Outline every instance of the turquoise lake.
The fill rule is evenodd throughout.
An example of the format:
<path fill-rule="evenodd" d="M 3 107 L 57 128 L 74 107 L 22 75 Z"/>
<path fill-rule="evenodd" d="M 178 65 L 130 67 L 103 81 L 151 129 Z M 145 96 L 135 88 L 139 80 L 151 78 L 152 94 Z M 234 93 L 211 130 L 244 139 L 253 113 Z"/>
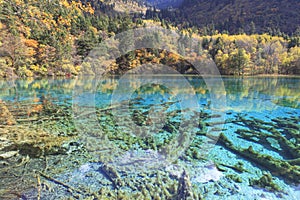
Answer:
<path fill-rule="evenodd" d="M 48 79 L 0 80 L 0 199 L 209 199 L 300 199 L 300 77 L 209 77 L 187 76 L 140 76 L 128 75 L 99 78 L 87 77 L 68 79 Z"/>

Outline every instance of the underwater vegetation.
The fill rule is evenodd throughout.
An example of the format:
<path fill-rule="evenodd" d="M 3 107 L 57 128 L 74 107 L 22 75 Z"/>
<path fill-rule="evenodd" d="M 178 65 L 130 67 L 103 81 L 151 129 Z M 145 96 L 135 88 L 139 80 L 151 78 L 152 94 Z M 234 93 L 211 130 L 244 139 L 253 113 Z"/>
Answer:
<path fill-rule="evenodd" d="M 196 111 L 180 108 L 178 99 L 172 98 L 171 91 L 157 85 L 149 85 L 136 90 L 130 100 L 109 105 L 103 104 L 97 107 L 91 112 L 85 112 L 76 117 L 68 95 L 65 102 L 48 95 L 43 96 L 37 95 L 30 99 L 24 99 L 16 101 L 4 99 L 0 102 L 0 199 L 30 199 L 148 199 L 229 199 L 233 195 L 246 195 L 251 190 L 258 192 L 252 197 L 257 198 L 270 193 L 271 198 L 290 199 L 290 186 L 300 185 L 300 117 L 296 111 L 290 111 L 285 115 L 270 115 L 267 119 L 253 114 L 231 110 L 226 112 L 226 120 L 222 121 L 222 114 L 211 113 L 209 101 L 202 102 L 200 109 Z M 80 125 L 76 124 L 78 119 L 83 120 Z M 195 119 L 198 123 L 187 123 Z M 286 105 L 291 109 L 297 109 L 293 106 Z M 96 121 L 91 121 L 92 117 L 96 117 Z M 242 186 L 248 191 L 242 191 Z M 206 93 L 199 90 L 199 94 Z M 291 99 L 294 103 L 298 100 Z"/>
<path fill-rule="evenodd" d="M 204 183 L 198 185 L 192 184 L 189 172 L 182 163 L 187 161 L 192 162 L 206 160 L 200 152 L 201 145 L 207 136 L 206 131 L 211 126 L 215 126 L 219 123 L 210 123 L 206 120 L 219 117 L 203 110 L 199 114 L 199 123 L 193 141 L 174 165 L 179 167 L 177 173 L 161 168 L 144 170 L 133 172 L 135 161 L 132 157 L 132 165 L 125 163 L 123 168 L 118 167 L 111 161 L 116 159 L 115 155 L 103 154 L 96 150 L 92 152 L 82 141 L 72 120 L 71 108 L 67 106 L 57 106 L 49 101 L 45 102 L 41 101 L 29 106 L 27 101 L 16 105 L 10 102 L 1 102 L 2 123 L 0 127 L 1 147 L 0 151 L 2 184 L 9 179 L 17 182 L 21 179 L 30 183 L 27 188 L 40 188 L 38 196 L 49 195 L 50 188 L 46 184 L 58 185 L 63 188 L 53 186 L 57 191 L 67 190 L 66 195 L 83 197 L 87 199 L 129 199 L 133 198 L 154 199 L 205 199 Z M 234 132 L 235 136 L 241 139 L 253 143 L 247 148 L 236 145 L 234 139 L 226 134 L 226 129 L 220 134 L 217 145 L 225 148 L 254 165 L 269 172 L 248 180 L 249 186 L 264 188 L 270 191 L 285 192 L 274 180 L 275 176 L 289 183 L 299 184 L 300 176 L 299 121 L 299 117 L 279 117 L 272 119 L 268 122 L 245 115 L 237 114 L 231 118 L 226 120 L 225 124 L 235 124 L 241 127 Z M 137 150 L 156 151 L 169 144 L 178 133 L 179 120 L 181 116 L 180 110 L 164 111 L 168 112 L 168 122 L 162 127 L 161 132 L 150 138 L 151 134 L 138 136 L 128 134 L 128 130 L 117 126 L 112 113 L 112 107 L 99 109 L 96 111 L 103 136 L 115 145 L 116 151 L 123 152 Z M 54 178 L 59 173 L 70 171 L 78 166 L 88 162 L 93 163 L 98 163 L 95 171 L 90 171 L 90 176 L 103 176 L 98 181 L 99 187 L 94 191 L 90 191 L 88 184 L 78 188 L 64 181 Z M 234 182 L 239 183 L 246 181 L 238 174 L 249 172 L 241 160 L 235 164 L 227 164 L 216 161 L 217 170 L 224 172 L 230 169 L 236 172 L 227 174 L 225 179 L 230 179 Z M 131 99 L 133 121 L 140 125 L 146 125 L 149 108 L 142 103 L 142 98 Z M 18 183 L 19 193 L 10 189 L 15 182 L 9 181 L 1 192 L 2 197 L 9 197 L 21 195 L 26 188 Z M 257 144 L 266 149 L 278 153 L 279 157 L 274 157 L 253 148 Z M 156 105 L 160 111 L 167 103 L 170 107 L 176 102 L 169 102 Z M 13 106 L 19 106 L 18 111 L 23 109 L 25 113 L 20 112 L 14 113 Z M 28 109 L 33 110 L 28 117 Z M 38 106 L 43 108 L 35 110 Z M 95 158 L 95 152 L 99 156 Z"/>

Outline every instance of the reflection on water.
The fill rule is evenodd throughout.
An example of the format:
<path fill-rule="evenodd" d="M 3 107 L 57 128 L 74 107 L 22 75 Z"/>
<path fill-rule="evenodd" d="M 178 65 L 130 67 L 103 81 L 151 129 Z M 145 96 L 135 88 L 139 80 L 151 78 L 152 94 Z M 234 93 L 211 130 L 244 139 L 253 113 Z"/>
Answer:
<path fill-rule="evenodd" d="M 85 90 L 95 90 L 95 80 L 98 82 L 97 91 L 104 93 L 111 94 L 115 90 L 118 85 L 119 77 L 108 77 L 100 80 L 91 78 L 65 79 L 40 79 L 12 80 L 8 81 L 2 80 L 0 82 L 0 94 L 1 98 L 11 98 L 13 99 L 17 97 L 21 100 L 33 98 L 34 95 L 38 95 L 47 94 L 55 96 L 55 94 L 61 95 L 65 94 L 66 95 L 72 96 L 75 85 L 79 86 L 83 86 Z M 288 98 L 290 101 L 299 102 L 300 95 L 299 82 L 299 78 L 266 77 L 252 78 L 254 77 L 244 78 L 237 78 L 223 77 L 227 95 L 227 101 L 237 101 L 245 99 L 256 99 L 260 97 L 259 95 L 266 95 L 273 96 L 270 98 Z M 193 87 L 193 88 L 198 95 L 202 97 L 209 92 L 204 80 L 190 76 L 186 78 Z M 138 89 L 140 79 L 127 80 L 131 88 Z M 189 92 L 189 89 L 180 87 L 180 81 L 177 85 L 173 85 L 175 90 L 179 90 L 183 93 L 185 89 Z M 154 77 L 167 81 L 167 79 L 176 79 L 176 77 Z M 157 87 L 148 87 L 148 92 L 155 91 Z"/>
<path fill-rule="evenodd" d="M 232 195 L 249 199 L 264 197 L 274 199 L 280 195 L 288 199 L 295 199 L 299 193 L 292 188 L 300 184 L 300 151 L 299 147 L 300 111 L 300 78 L 269 77 L 243 78 L 223 77 L 221 82 L 217 77 L 171 76 L 119 77 L 115 76 L 100 79 L 88 77 L 74 79 L 4 80 L 0 82 L 0 199 L 20 198 L 61 199 L 65 197 L 92 198 L 100 199 L 107 198 L 115 199 L 121 195 L 131 198 L 154 197 L 158 195 L 163 199 L 173 199 L 183 195 L 189 195 L 196 199 L 202 197 L 208 199 L 228 198 Z M 178 190 L 186 185 L 186 194 Z M 221 90 L 224 83 L 225 90 Z"/>

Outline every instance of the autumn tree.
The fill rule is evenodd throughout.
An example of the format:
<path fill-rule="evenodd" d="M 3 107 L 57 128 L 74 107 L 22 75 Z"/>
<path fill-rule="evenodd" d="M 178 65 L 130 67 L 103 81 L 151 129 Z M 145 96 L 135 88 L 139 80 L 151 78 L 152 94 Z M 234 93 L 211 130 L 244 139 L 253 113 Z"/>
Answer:
<path fill-rule="evenodd" d="M 250 60 L 250 56 L 249 56 L 244 49 L 239 48 L 235 50 L 229 55 L 230 64 L 231 68 L 235 69 L 234 70 L 234 73 L 240 75 L 244 75 L 244 70 L 247 65 L 248 64 Z"/>

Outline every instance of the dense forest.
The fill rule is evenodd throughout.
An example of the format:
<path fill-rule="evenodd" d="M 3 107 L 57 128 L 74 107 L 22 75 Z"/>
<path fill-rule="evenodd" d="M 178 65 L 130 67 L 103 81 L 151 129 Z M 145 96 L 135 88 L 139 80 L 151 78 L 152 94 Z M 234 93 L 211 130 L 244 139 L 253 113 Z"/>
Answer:
<path fill-rule="evenodd" d="M 230 35 L 225 31 L 220 31 L 216 28 L 209 25 L 205 28 L 198 26 L 185 26 L 168 18 L 163 18 L 171 10 L 157 10 L 152 7 L 147 9 L 142 1 L 125 0 L 115 1 L 111 0 L 107 1 L 87 0 L 78 1 L 58 0 L 9 0 L 0 0 L 0 77 L 72 76 L 94 73 L 92 69 L 81 63 L 91 50 L 104 40 L 117 34 L 133 28 L 157 25 L 178 32 L 183 39 L 197 38 L 197 51 L 194 57 L 208 56 L 213 59 L 222 74 L 239 75 L 272 74 L 300 74 L 300 35 L 294 34 L 269 32 L 261 33 L 253 28 L 252 32 L 244 31 Z M 180 69 L 184 62 L 183 58 L 161 49 L 139 49 L 116 60 L 110 73 L 119 74 L 126 70 L 131 69 L 145 63 L 159 63 L 172 65 L 182 73 L 190 73 Z M 192 52 L 188 45 L 184 45 L 179 47 L 182 55 Z M 119 48 L 121 44 L 116 44 L 115 48 Z M 171 13 L 182 15 L 175 11 Z M 192 5 L 187 2 L 186 6 Z"/>
<path fill-rule="evenodd" d="M 244 33 L 250 34 L 255 33 L 268 33 L 272 35 L 293 34 L 297 32 L 299 35 L 300 29 L 300 2 L 297 0 L 269 0 L 267 1 L 255 0 L 176 0 L 162 1 L 158 0 L 146 0 L 153 3 L 159 7 L 161 5 L 162 10 L 157 14 L 162 18 L 172 21 L 178 25 L 186 27 L 195 26 L 202 28 L 204 33 L 211 30 L 218 30 L 221 32 L 227 32 L 231 34 Z M 172 9 L 172 3 L 176 9 Z"/>

